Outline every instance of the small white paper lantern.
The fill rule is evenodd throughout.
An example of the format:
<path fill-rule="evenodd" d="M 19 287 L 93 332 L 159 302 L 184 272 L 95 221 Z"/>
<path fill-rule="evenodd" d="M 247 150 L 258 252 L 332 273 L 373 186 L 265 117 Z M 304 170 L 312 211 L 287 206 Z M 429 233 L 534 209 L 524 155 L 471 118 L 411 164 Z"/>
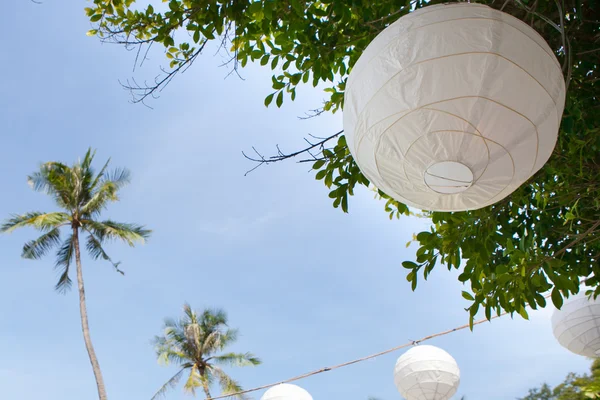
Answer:
<path fill-rule="evenodd" d="M 261 398 L 261 400 L 313 400 L 312 396 L 308 392 L 302 388 L 298 386 L 290 384 L 280 384 L 273 387 L 266 391 Z"/>
<path fill-rule="evenodd" d="M 453 357 L 443 350 L 434 346 L 420 345 L 410 349 L 398 359 L 394 371 L 394 382 L 401 395 L 407 400 L 449 400 L 457 391 L 460 381 L 460 371 L 456 362 Z"/>
<path fill-rule="evenodd" d="M 600 303 L 598 300 L 588 299 L 587 296 L 577 296 L 566 301 L 560 310 L 555 310 L 552 316 L 552 320 L 553 334 L 561 345 L 573 353 L 592 358 L 600 357 Z"/>
<path fill-rule="evenodd" d="M 518 188 L 546 163 L 554 148 L 565 102 L 565 85 L 561 67 L 552 50 L 537 32 L 521 20 L 482 4 L 456 3 L 428 6 L 402 17 L 379 34 L 365 50 L 353 68 L 346 85 L 344 111 L 344 128 L 349 148 L 362 172 L 375 186 L 394 198 L 410 206 L 425 210 L 456 211 L 476 209 L 498 202 Z"/>

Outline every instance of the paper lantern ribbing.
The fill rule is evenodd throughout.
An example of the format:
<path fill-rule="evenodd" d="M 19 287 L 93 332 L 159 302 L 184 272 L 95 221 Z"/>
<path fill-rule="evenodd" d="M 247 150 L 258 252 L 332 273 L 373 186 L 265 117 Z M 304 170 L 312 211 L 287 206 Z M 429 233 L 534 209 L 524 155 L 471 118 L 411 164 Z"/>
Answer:
<path fill-rule="evenodd" d="M 280 384 L 273 387 L 266 391 L 261 398 L 261 400 L 313 400 L 312 396 L 308 392 L 302 388 L 298 386 L 290 384 Z"/>
<path fill-rule="evenodd" d="M 600 357 L 600 300 L 589 299 L 585 296 L 578 296 L 566 301 L 560 310 L 555 310 L 552 316 L 552 320 L 553 334 L 561 345 L 573 353 L 588 357 Z"/>
<path fill-rule="evenodd" d="M 460 371 L 456 362 L 453 357 L 443 350 L 434 346 L 420 345 L 410 349 L 399 358 L 394 369 L 394 381 L 399 392 L 407 400 L 449 400 L 457 391 L 460 381 Z"/>
<path fill-rule="evenodd" d="M 565 85 L 561 67 L 552 50 L 540 35 L 525 23 L 505 13 L 480 4 L 460 4 L 428 6 L 402 17 L 379 34 L 368 46 L 352 69 L 346 85 L 344 109 L 344 128 L 349 149 L 362 172 L 376 187 L 397 200 L 420 209 L 443 211 L 460 211 L 480 208 L 495 203 L 512 193 L 546 163 L 554 148 L 565 102 Z"/>

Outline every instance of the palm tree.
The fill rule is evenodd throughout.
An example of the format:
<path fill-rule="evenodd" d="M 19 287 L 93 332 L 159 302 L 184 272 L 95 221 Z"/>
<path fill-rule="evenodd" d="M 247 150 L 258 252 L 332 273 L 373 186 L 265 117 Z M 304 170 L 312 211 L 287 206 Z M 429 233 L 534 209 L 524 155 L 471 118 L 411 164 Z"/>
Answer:
<path fill-rule="evenodd" d="M 32 189 L 51 195 L 55 202 L 63 211 L 46 213 L 40 212 L 31 212 L 20 215 L 14 215 L 0 226 L 0 232 L 11 232 L 17 228 L 32 227 L 42 232 L 41 236 L 25 244 L 22 251 L 22 257 L 29 259 L 39 259 L 57 245 L 56 266 L 60 271 L 60 276 L 55 289 L 60 292 L 66 292 L 71 286 L 70 269 L 73 258 L 75 259 L 79 297 L 80 315 L 85 344 L 94 373 L 100 400 L 107 400 L 106 392 L 99 364 L 90 337 L 80 254 L 80 233 L 87 235 L 85 246 L 93 260 L 101 258 L 111 263 L 117 272 L 123 274 L 118 263 L 113 262 L 103 248 L 105 241 L 120 240 L 132 246 L 137 242 L 144 242 L 150 235 L 150 231 L 139 225 L 120 223 L 109 220 L 101 221 L 97 219 L 109 203 L 118 201 L 118 191 L 129 182 L 129 172 L 123 168 L 111 172 L 107 171 L 110 159 L 96 175 L 91 165 L 95 154 L 90 148 L 85 155 L 83 161 L 79 161 L 71 167 L 58 162 L 50 162 L 42 164 L 39 170 L 27 178 Z M 65 240 L 61 238 L 61 228 L 70 231 Z"/>
<path fill-rule="evenodd" d="M 158 360 L 166 365 L 172 362 L 179 365 L 180 370 L 162 386 L 152 398 L 153 400 L 164 394 L 169 387 L 174 387 L 179 381 L 185 372 L 189 373 L 184 390 L 194 395 L 197 388 L 202 388 L 207 398 L 211 399 L 210 388 L 216 379 L 224 394 L 232 394 L 242 390 L 241 386 L 220 367 L 224 365 L 235 366 L 256 366 L 262 362 L 250 353 L 223 353 L 223 350 L 237 339 L 238 331 L 227 327 L 227 317 L 224 311 L 206 309 L 199 315 L 186 304 L 184 304 L 184 317 L 177 321 L 170 319 L 165 320 L 164 327 L 164 335 L 155 337 L 154 341 Z M 236 395 L 240 399 L 244 399 L 244 395 Z"/>

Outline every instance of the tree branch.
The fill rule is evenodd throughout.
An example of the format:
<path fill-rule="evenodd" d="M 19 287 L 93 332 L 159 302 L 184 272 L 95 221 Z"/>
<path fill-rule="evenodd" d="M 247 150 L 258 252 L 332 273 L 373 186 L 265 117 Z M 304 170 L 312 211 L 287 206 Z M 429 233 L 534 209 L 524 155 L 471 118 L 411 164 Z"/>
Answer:
<path fill-rule="evenodd" d="M 183 73 L 192 65 L 195 60 L 202 52 L 208 41 L 206 38 L 197 50 L 193 54 L 183 61 L 175 68 L 171 71 L 167 71 L 163 68 L 160 69 L 166 74 L 161 80 L 157 75 L 154 84 L 150 85 L 145 82 L 143 85 L 138 84 L 134 78 L 127 80 L 126 84 L 121 83 L 123 88 L 130 91 L 133 103 L 144 103 L 145 99 L 152 95 L 153 99 L 158 97 L 157 93 L 161 92 L 179 72 Z"/>
<path fill-rule="evenodd" d="M 277 155 L 266 157 L 261 154 L 255 147 L 251 147 L 256 154 L 256 157 L 249 157 L 243 150 L 242 153 L 245 158 L 258 164 L 253 168 L 247 171 L 244 175 L 245 176 L 263 165 L 282 161 L 302 155 L 309 155 L 310 158 L 299 160 L 298 163 L 314 161 L 320 159 L 316 156 L 325 149 L 325 143 L 339 136 L 344 132 L 341 130 L 330 136 L 322 138 L 310 135 L 312 138 L 320 140 L 317 142 L 312 142 L 305 138 L 304 140 L 309 144 L 309 146 L 301 150 L 291 153 L 283 153 L 278 145 L 276 145 L 277 151 Z M 319 153 L 316 155 L 311 152 L 316 149 L 319 149 Z"/>

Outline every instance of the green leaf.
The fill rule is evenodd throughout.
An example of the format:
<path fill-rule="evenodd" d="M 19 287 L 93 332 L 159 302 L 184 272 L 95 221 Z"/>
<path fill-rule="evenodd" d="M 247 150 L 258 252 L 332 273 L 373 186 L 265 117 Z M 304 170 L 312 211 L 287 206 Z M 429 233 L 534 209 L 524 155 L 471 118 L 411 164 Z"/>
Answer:
<path fill-rule="evenodd" d="M 275 93 L 271 93 L 265 98 L 264 103 L 265 106 L 268 107 L 272 101 Z"/>
<path fill-rule="evenodd" d="M 96 14 L 92 16 L 91 15 L 90 21 L 93 22 L 98 22 L 101 18 L 102 20 L 102 14 Z"/>
<path fill-rule="evenodd" d="M 551 296 L 552 301 L 554 305 L 557 309 L 560 309 L 562 307 L 563 303 L 563 298 L 559 290 L 555 287 L 552 291 Z"/>
<path fill-rule="evenodd" d="M 529 317 L 527 312 L 523 306 L 521 306 L 518 312 L 524 319 L 529 320 Z"/>
<path fill-rule="evenodd" d="M 504 265 L 500 265 L 496 267 L 496 272 L 495 272 L 497 275 L 501 275 L 507 273 L 508 271 L 508 266 Z"/>
<path fill-rule="evenodd" d="M 327 160 L 318 160 L 313 164 L 312 168 L 316 170 L 320 169 L 325 165 L 326 161 Z"/>
<path fill-rule="evenodd" d="M 315 177 L 316 180 L 320 180 L 324 178 L 327 173 L 327 171 L 326 170 L 322 170 L 318 172 Z"/>
<path fill-rule="evenodd" d="M 462 291 L 462 297 L 467 300 L 472 301 L 476 300 L 475 299 L 471 294 L 465 291 Z"/>
<path fill-rule="evenodd" d="M 546 301 L 544 297 L 538 293 L 536 293 L 534 297 L 538 305 L 543 308 L 544 307 L 546 306 Z"/>
<path fill-rule="evenodd" d="M 277 96 L 276 100 L 276 104 L 278 108 L 280 108 L 283 102 L 283 91 L 280 91 Z"/>
<path fill-rule="evenodd" d="M 467 272 L 464 272 L 459 275 L 458 279 L 460 282 L 464 282 L 468 281 L 471 277 L 471 273 Z"/>
<path fill-rule="evenodd" d="M 341 204 L 343 212 L 347 213 L 348 211 L 348 196 L 347 192 L 345 193 L 344 193 L 342 197 Z"/>
<path fill-rule="evenodd" d="M 424 231 L 422 232 L 421 232 L 417 235 L 417 239 L 418 241 L 423 243 L 427 241 L 432 235 L 430 232 Z"/>
<path fill-rule="evenodd" d="M 403 263 L 402 261 L 402 266 L 407 269 L 413 269 L 418 268 L 418 265 L 416 263 L 409 261 L 404 261 Z"/>
<path fill-rule="evenodd" d="M 300 2 L 299 0 L 291 0 L 291 3 L 292 7 L 297 14 L 300 15 L 304 15 L 304 10 L 303 6 Z"/>

